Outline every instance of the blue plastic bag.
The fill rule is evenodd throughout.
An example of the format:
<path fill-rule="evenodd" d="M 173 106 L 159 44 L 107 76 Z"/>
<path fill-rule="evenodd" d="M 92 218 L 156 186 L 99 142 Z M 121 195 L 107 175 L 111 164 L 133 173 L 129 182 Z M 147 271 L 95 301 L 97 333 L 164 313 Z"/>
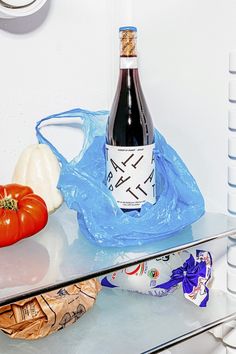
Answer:
<path fill-rule="evenodd" d="M 66 112 L 50 116 L 39 121 L 36 126 L 36 133 L 39 142 L 48 144 L 61 163 L 61 173 L 58 185 L 69 208 L 76 210 L 81 232 L 92 241 L 102 246 L 110 247 L 140 245 L 160 239 L 177 232 L 195 221 L 204 214 L 204 200 L 194 179 L 176 152 L 166 142 L 161 134 L 155 129 L 155 146 L 156 182 L 158 199 L 156 205 L 144 204 L 139 212 L 132 211 L 124 213 L 117 205 L 111 193 L 105 185 L 105 133 L 108 111 L 93 112 L 80 109 L 75 109 Z M 65 119 L 77 118 L 81 118 L 81 128 L 84 133 L 84 142 L 82 150 L 72 161 L 68 162 L 58 150 L 42 135 L 40 128 L 50 120 L 57 118 L 62 118 L 65 125 Z"/>

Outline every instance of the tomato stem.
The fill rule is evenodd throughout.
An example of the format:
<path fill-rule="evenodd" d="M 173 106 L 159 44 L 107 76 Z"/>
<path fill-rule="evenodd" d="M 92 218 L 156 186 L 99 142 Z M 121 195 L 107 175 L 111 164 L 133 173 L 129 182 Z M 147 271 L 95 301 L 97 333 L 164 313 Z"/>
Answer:
<path fill-rule="evenodd" d="M 17 211 L 15 210 L 19 209 L 17 207 L 17 200 L 14 199 L 10 197 L 6 197 L 0 200 L 0 208 L 11 210 Z"/>

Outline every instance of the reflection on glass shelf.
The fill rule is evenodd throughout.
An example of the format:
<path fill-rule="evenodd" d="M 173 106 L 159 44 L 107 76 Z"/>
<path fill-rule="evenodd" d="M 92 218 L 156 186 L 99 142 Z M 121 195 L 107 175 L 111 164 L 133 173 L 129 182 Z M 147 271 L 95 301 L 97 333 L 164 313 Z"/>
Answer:
<path fill-rule="evenodd" d="M 117 290 L 103 289 L 98 298 L 94 307 L 75 324 L 46 338 L 36 341 L 13 340 L 0 333 L 0 354 L 7 354 L 15 353 L 20 354 L 32 353 L 37 354 L 62 354 L 66 353 L 75 354 L 79 353 L 98 354 L 110 353 L 114 354 L 127 353 L 131 354 L 156 352 L 206 330 L 215 325 L 236 317 L 236 300 L 225 293 L 220 291 L 211 291 L 209 303 L 207 308 L 199 308 L 185 300 L 180 289 L 170 296 L 160 298 Z"/>
<path fill-rule="evenodd" d="M 31 296 L 85 279 L 107 273 L 120 268 L 186 248 L 217 238 L 235 234 L 236 226 L 236 219 L 221 214 L 207 213 L 198 221 L 182 231 L 167 238 L 143 246 L 120 248 L 102 248 L 91 243 L 79 233 L 76 214 L 63 205 L 55 214 L 51 215 L 47 227 L 36 236 L 23 240 L 12 246 L 0 249 L 0 305 Z"/>

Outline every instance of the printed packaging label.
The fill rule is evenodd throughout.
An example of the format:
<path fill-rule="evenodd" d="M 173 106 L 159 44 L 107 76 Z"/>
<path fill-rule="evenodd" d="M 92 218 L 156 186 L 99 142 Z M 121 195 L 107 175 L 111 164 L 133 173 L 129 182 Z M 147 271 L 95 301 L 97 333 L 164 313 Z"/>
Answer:
<path fill-rule="evenodd" d="M 177 268 L 182 266 L 185 260 L 188 259 L 190 254 L 186 251 L 183 252 L 169 255 L 152 260 L 143 262 L 133 266 L 111 273 L 106 276 L 101 278 L 101 285 L 112 288 L 118 288 L 127 290 L 140 292 L 140 293 L 152 295 L 160 297 L 165 296 L 175 291 L 179 286 L 174 286 L 167 289 L 157 288 L 157 286 L 170 280 L 171 275 L 173 270 Z"/>
<path fill-rule="evenodd" d="M 155 205 L 156 199 L 155 166 L 154 155 L 154 148 L 155 144 L 150 145 L 130 147 L 106 145 L 106 155 L 107 171 L 106 178 L 107 186 L 112 193 L 118 205 L 122 209 L 137 209 L 147 202 Z"/>

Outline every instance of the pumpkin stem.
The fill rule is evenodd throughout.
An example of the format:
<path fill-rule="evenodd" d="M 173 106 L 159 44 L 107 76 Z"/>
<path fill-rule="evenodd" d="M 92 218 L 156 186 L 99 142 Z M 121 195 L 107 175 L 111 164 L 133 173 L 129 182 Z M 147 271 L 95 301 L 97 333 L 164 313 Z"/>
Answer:
<path fill-rule="evenodd" d="M 6 197 L 0 200 L 0 208 L 11 210 L 17 211 L 16 210 L 18 209 L 17 204 L 17 200 L 14 199 L 10 197 Z"/>

